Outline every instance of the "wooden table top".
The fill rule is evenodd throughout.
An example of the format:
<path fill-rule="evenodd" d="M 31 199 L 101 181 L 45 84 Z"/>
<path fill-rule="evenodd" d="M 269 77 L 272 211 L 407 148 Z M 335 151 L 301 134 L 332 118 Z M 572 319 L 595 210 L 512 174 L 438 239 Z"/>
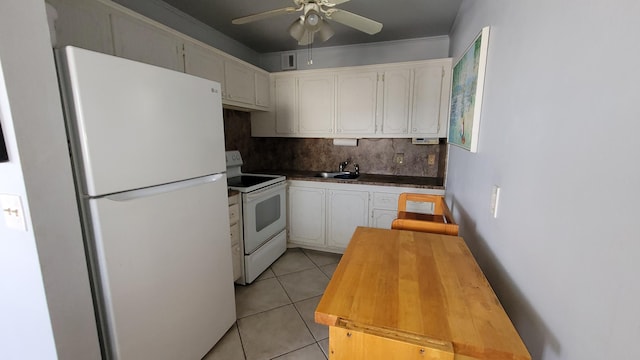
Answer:
<path fill-rule="evenodd" d="M 377 333 L 391 332 L 395 338 L 405 337 L 416 343 L 423 339 L 453 347 L 453 353 L 480 359 L 500 360 L 504 359 L 521 360 L 531 359 L 526 348 L 463 239 L 459 237 L 399 230 L 390 230 L 359 227 L 354 234 L 315 312 L 315 322 L 331 326 L 349 324 L 358 328 L 378 329 Z"/>

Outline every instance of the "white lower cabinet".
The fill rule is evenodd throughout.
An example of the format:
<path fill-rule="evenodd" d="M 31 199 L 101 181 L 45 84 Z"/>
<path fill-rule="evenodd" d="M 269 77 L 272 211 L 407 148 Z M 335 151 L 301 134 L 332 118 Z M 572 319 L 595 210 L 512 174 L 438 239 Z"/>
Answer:
<path fill-rule="evenodd" d="M 358 226 L 368 226 L 380 228 L 390 228 L 397 214 L 397 202 L 400 193 L 405 192 L 439 195 L 444 195 L 444 190 L 413 188 L 390 186 L 363 185 L 348 183 L 340 183 L 317 181 L 289 180 L 288 201 L 288 244 L 293 247 L 300 247 L 333 252 L 343 252 L 349 243 L 353 233 Z M 430 209 L 422 208 L 414 210 L 428 213 Z"/>
<path fill-rule="evenodd" d="M 370 226 L 376 228 L 383 228 L 390 229 L 392 223 L 397 217 L 397 211 L 389 210 L 374 209 L 372 212 L 372 219 Z"/>
<path fill-rule="evenodd" d="M 329 190 L 327 201 L 327 246 L 341 248 L 346 248 L 355 230 L 359 226 L 369 226 L 369 221 L 368 211 L 369 203 L 369 192 L 365 191 L 343 190 Z"/>
<path fill-rule="evenodd" d="M 294 243 L 321 247 L 325 246 L 325 189 L 314 187 L 290 185 L 288 192 L 288 229 L 289 241 Z"/>

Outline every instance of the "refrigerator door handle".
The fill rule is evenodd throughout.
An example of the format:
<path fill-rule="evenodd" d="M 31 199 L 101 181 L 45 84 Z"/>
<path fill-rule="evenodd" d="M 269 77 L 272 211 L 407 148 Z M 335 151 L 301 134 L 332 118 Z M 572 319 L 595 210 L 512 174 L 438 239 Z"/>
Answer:
<path fill-rule="evenodd" d="M 163 193 L 170 192 L 203 184 L 222 180 L 226 181 L 226 177 L 224 173 L 221 173 L 212 175 L 166 184 L 145 188 L 122 192 L 104 196 L 104 198 L 115 201 L 127 201 L 151 196 Z"/>

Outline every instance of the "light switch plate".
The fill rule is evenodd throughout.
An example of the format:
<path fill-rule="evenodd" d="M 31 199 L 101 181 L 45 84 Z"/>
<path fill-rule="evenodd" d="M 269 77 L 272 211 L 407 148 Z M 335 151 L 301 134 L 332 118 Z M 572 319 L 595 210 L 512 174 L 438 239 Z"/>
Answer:
<path fill-rule="evenodd" d="M 497 219 L 498 213 L 498 209 L 500 194 L 500 187 L 496 185 L 495 184 L 492 188 L 491 201 L 490 207 L 492 216 Z"/>
<path fill-rule="evenodd" d="M 26 231 L 26 223 L 20 196 L 16 195 L 6 194 L 0 194 L 0 208 L 3 214 L 6 226 L 9 228 L 24 231 Z"/>

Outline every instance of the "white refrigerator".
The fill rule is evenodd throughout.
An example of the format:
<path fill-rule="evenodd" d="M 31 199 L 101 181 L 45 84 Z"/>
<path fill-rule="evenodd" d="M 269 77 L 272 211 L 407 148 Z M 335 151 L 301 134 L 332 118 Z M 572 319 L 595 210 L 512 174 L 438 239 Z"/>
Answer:
<path fill-rule="evenodd" d="M 201 359 L 236 321 L 229 230 L 225 156 L 220 84 L 178 72 L 73 47 L 67 47 L 57 52 L 59 71 L 79 203 L 81 208 L 88 261 L 92 274 L 92 284 L 104 358 L 129 360 L 160 359 Z"/>

